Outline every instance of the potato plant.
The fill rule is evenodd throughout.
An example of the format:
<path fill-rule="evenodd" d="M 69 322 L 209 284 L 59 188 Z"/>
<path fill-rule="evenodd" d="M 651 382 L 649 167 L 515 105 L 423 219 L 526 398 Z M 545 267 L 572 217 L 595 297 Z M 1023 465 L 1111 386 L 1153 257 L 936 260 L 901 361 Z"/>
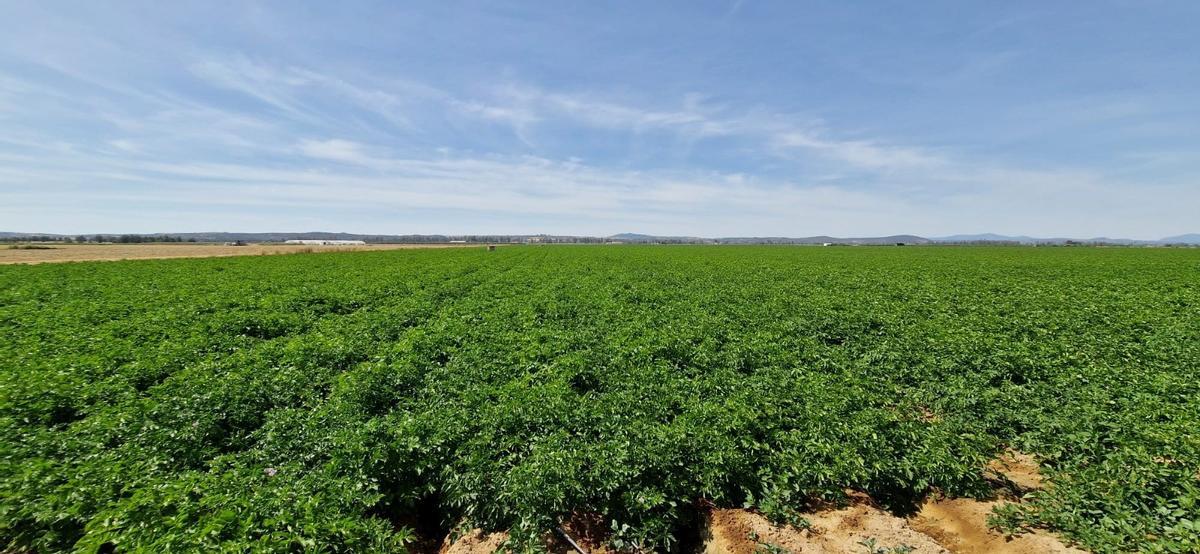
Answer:
<path fill-rule="evenodd" d="M 48 552 L 301 551 L 396 553 L 417 537 L 469 526 L 511 531 L 513 548 L 536 549 L 542 536 L 573 514 L 595 514 L 611 525 L 614 544 L 660 550 L 678 549 L 702 505 L 755 507 L 776 521 L 795 520 L 807 506 L 859 489 L 895 510 L 910 508 L 933 490 L 967 496 L 987 493 L 982 466 L 1007 447 L 1041 458 L 1052 485 L 996 518 L 1007 530 L 1044 526 L 1093 551 L 1194 552 L 1200 542 L 1200 250 L 1055 248 L 580 247 L 425 250 L 0 267 L 0 550 Z"/>

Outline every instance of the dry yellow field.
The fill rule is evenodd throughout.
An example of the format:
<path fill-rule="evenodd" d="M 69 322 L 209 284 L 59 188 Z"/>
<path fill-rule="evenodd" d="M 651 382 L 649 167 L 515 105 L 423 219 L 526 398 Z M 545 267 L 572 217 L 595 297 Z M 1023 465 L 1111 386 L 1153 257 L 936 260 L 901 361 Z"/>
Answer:
<path fill-rule="evenodd" d="M 251 244 L 244 246 L 230 246 L 213 244 L 179 243 L 163 244 L 55 244 L 46 249 L 11 249 L 6 246 L 0 246 L 0 264 L 24 264 L 81 261 L 104 261 L 134 259 L 149 259 L 281 254 L 336 251 L 340 252 L 424 248 L 468 247 L 485 248 L 477 244 L 374 244 L 350 246 L 287 245 L 281 244 Z"/>

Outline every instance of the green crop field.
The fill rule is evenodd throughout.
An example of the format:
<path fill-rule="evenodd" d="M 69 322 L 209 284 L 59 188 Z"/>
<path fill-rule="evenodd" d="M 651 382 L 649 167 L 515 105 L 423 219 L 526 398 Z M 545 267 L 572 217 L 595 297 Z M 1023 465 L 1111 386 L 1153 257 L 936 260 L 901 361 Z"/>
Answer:
<path fill-rule="evenodd" d="M 754 508 L 785 521 L 817 499 L 835 499 L 854 488 L 901 512 L 934 490 L 967 497 L 988 491 L 981 467 L 1009 447 L 1038 456 L 1051 485 L 995 520 L 1003 528 L 1046 527 L 1090 550 L 1190 552 L 1200 550 L 1200 249 L 1040 248 L 580 247 L 405 251 L 0 267 L 0 549 L 11 551 L 398 551 L 421 528 L 465 525 L 511 531 L 514 546 L 530 545 L 572 512 L 600 514 L 620 544 L 670 549 L 695 520 L 698 503 Z"/>

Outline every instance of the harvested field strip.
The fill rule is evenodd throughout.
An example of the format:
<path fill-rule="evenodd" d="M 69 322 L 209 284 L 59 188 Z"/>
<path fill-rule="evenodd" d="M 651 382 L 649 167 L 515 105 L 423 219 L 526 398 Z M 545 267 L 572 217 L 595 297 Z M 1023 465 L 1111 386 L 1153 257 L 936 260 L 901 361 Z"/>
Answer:
<path fill-rule="evenodd" d="M 27 264 L 86 261 L 109 261 L 143 259 L 159 259 L 294 254 L 320 252 L 359 252 L 404 249 L 445 248 L 468 247 L 483 248 L 483 245 L 441 244 L 374 244 L 350 246 L 296 245 L 278 244 L 251 244 L 243 246 L 232 246 L 212 244 L 168 243 L 164 244 L 58 244 L 36 248 L 0 248 L 0 264 Z"/>

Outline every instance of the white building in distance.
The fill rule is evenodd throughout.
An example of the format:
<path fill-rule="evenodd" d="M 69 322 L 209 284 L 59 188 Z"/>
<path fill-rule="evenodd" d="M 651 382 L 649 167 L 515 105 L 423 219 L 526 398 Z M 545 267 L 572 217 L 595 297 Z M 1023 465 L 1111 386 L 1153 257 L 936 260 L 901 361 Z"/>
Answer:
<path fill-rule="evenodd" d="M 295 239 L 291 240 L 286 240 L 284 244 L 311 245 L 324 245 L 341 246 L 366 245 L 365 241 L 359 240 L 316 240 Z"/>

